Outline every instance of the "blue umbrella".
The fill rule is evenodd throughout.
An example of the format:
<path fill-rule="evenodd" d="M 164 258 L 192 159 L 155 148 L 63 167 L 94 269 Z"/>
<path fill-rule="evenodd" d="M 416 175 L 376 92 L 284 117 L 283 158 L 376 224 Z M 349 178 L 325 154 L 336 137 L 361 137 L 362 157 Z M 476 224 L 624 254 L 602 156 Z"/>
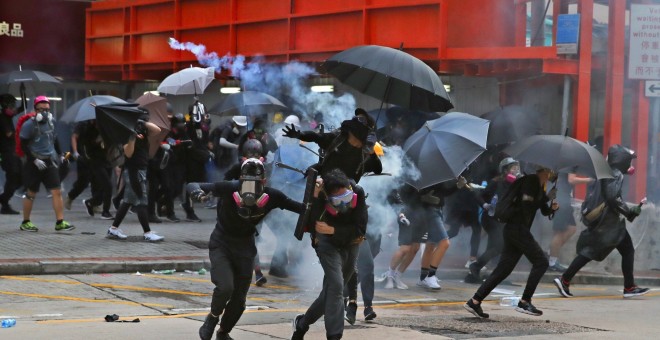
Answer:
<path fill-rule="evenodd" d="M 318 158 L 310 152 L 300 147 L 299 144 L 283 144 L 276 150 L 274 157 L 274 162 L 282 163 L 304 171 L 308 167 L 316 162 Z M 305 186 L 305 178 L 301 173 L 273 165 L 270 181 L 273 185 L 273 187 L 284 190 L 288 193 L 295 192 L 303 193 Z"/>

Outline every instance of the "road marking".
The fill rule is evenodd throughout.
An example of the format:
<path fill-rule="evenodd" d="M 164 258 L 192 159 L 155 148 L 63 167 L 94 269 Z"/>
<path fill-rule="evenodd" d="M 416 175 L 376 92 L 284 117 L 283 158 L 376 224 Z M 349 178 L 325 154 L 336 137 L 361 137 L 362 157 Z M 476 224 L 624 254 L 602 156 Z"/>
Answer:
<path fill-rule="evenodd" d="M 58 283 L 74 285 L 78 285 L 82 284 L 81 282 L 72 280 L 49 279 L 37 278 L 30 277 L 10 276 L 0 276 L 0 279 L 14 280 L 23 281 L 36 281 L 41 282 Z"/>
<path fill-rule="evenodd" d="M 184 277 L 168 276 L 157 275 L 149 274 L 142 274 L 142 276 L 147 277 L 170 280 L 179 280 L 197 282 L 208 283 L 212 283 L 210 277 L 207 279 L 201 279 Z M 290 286 L 280 285 L 274 285 L 269 283 L 264 286 L 258 288 L 267 288 L 287 290 L 296 290 L 299 288 Z M 251 287 L 258 287 L 255 283 L 251 283 Z"/>
<path fill-rule="evenodd" d="M 136 286 L 129 286 L 106 284 L 90 284 L 90 286 L 97 288 L 105 288 L 121 290 L 138 291 L 142 291 L 157 292 L 171 294 L 183 295 L 198 296 L 210 296 L 210 293 L 203 293 L 187 291 L 183 291 L 167 289 L 151 288 L 142 287 Z"/>
<path fill-rule="evenodd" d="M 129 301 L 118 300 L 98 299 L 92 299 L 73 297 L 69 296 L 49 295 L 26 293 L 21 293 L 4 291 L 0 291 L 0 294 L 5 295 L 10 295 L 26 297 L 60 300 L 76 301 L 81 302 L 103 303 L 116 304 L 144 306 L 165 307 L 172 307 L 171 305 L 157 304 L 145 304 Z"/>

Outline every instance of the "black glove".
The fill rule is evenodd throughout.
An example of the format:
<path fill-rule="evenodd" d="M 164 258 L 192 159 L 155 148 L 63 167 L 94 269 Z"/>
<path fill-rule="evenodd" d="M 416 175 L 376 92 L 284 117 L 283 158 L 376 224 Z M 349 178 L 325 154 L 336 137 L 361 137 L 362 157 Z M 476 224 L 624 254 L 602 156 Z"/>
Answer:
<path fill-rule="evenodd" d="M 141 119 L 138 119 L 136 123 L 135 130 L 136 133 L 139 134 L 145 135 L 147 134 L 147 130 L 145 124 L 147 122 Z"/>
<path fill-rule="evenodd" d="M 626 218 L 629 222 L 633 222 L 635 218 L 641 214 L 641 207 L 637 206 L 633 206 L 635 207 L 630 208 L 628 215 L 627 214 Z"/>
<path fill-rule="evenodd" d="M 199 202 L 203 202 L 209 199 L 208 198 L 208 197 L 204 191 L 200 189 L 199 189 L 190 193 L 190 198 L 194 201 Z"/>
<path fill-rule="evenodd" d="M 287 137 L 291 138 L 300 139 L 301 134 L 300 130 L 296 130 L 295 125 L 291 124 L 290 126 L 286 126 L 281 130 L 284 132 L 284 136 Z"/>

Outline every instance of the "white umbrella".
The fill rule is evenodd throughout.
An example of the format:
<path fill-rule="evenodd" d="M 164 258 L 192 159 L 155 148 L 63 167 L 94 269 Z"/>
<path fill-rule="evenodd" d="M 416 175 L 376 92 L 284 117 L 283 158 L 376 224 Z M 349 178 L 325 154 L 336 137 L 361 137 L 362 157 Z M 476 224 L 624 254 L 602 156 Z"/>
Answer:
<path fill-rule="evenodd" d="M 177 95 L 195 95 L 202 94 L 206 88 L 214 79 L 214 68 L 210 67 L 209 68 L 191 67 L 177 72 L 164 79 L 158 87 L 157 90 L 162 93 Z"/>

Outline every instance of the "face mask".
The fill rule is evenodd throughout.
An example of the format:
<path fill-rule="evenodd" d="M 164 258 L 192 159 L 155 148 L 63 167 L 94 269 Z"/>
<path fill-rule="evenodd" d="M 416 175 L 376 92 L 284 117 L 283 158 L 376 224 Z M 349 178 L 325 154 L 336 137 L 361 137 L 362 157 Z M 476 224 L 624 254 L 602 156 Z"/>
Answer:
<path fill-rule="evenodd" d="M 636 170 L 634 166 L 630 166 L 627 171 L 626 174 L 629 175 L 634 175 Z"/>
<path fill-rule="evenodd" d="M 235 134 L 239 134 L 240 131 L 239 130 L 237 127 L 233 127 L 232 130 L 233 133 Z"/>
<path fill-rule="evenodd" d="M 348 212 L 356 206 L 357 202 L 357 195 L 351 190 L 347 190 L 346 192 L 340 195 L 334 196 L 329 196 L 327 201 L 326 210 L 332 215 L 343 214 Z"/>
<path fill-rule="evenodd" d="M 234 192 L 233 196 L 235 201 L 239 207 L 245 206 L 250 207 L 255 206 L 259 208 L 264 207 L 267 203 L 270 195 L 263 193 L 263 186 L 260 182 L 256 181 L 249 180 L 241 181 L 240 187 L 238 192 Z"/>
<path fill-rule="evenodd" d="M 517 178 L 517 176 L 513 174 L 507 174 L 505 178 L 505 180 L 509 183 L 513 183 Z"/>
<path fill-rule="evenodd" d="M 203 134 L 202 135 L 202 131 L 201 129 L 197 129 L 195 130 L 197 138 L 200 139 L 202 138 Z"/>
<path fill-rule="evenodd" d="M 15 112 L 15 110 L 10 108 L 5 108 L 4 110 L 3 108 L 3 112 L 6 116 L 10 117 L 14 116 Z"/>
<path fill-rule="evenodd" d="M 37 112 L 35 116 L 35 120 L 40 123 L 44 123 L 51 120 L 52 118 L 52 113 L 51 113 L 48 111 L 44 111 L 42 112 Z"/>

